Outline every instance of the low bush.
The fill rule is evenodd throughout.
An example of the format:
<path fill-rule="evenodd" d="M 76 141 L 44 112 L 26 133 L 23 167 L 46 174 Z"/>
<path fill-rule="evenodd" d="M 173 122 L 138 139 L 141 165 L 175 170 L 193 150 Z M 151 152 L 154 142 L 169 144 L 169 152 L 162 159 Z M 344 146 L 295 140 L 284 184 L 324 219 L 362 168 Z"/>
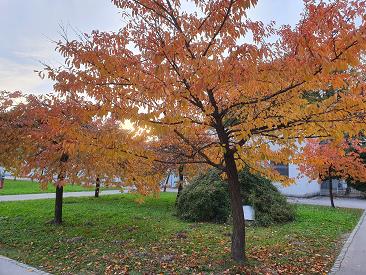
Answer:
<path fill-rule="evenodd" d="M 230 215 L 230 202 L 226 183 L 221 178 L 217 170 L 209 170 L 207 173 L 199 175 L 193 179 L 191 184 L 184 189 L 177 202 L 177 215 L 184 220 L 195 221 L 226 222 Z M 269 180 L 258 175 L 251 174 L 247 170 L 243 170 L 239 175 L 243 205 L 250 205 L 254 207 L 256 218 L 255 225 L 265 226 L 292 221 L 295 216 L 294 206 L 289 204 L 286 199 Z"/>
<path fill-rule="evenodd" d="M 191 184 L 185 187 L 178 199 L 177 204 L 177 214 L 181 219 L 198 222 L 203 221 L 208 221 L 222 223 L 226 221 L 230 213 L 230 204 L 227 189 L 218 176 L 214 173 L 209 173 L 205 174 L 201 174 L 194 178 Z"/>

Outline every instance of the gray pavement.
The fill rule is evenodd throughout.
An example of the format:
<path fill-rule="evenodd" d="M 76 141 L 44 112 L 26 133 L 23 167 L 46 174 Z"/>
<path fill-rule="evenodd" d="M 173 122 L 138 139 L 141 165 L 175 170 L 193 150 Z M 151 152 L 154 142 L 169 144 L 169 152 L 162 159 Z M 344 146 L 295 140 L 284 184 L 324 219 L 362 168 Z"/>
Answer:
<path fill-rule="evenodd" d="M 0 195 L 0 202 L 4 201 L 19 201 L 30 200 L 47 199 L 51 199 L 55 198 L 55 193 L 42 193 L 38 194 L 32 194 L 10 195 Z M 63 193 L 63 197 L 83 197 L 94 196 L 94 191 L 82 191 L 80 192 L 65 192 Z M 100 190 L 100 195 L 106 195 L 119 194 L 122 192 L 119 190 L 102 190 L 101 192 Z"/>
<path fill-rule="evenodd" d="M 11 201 L 23 201 L 28 200 L 49 199 L 54 199 L 55 197 L 55 193 L 41 193 L 37 194 L 32 194 L 10 195 L 0 195 L 0 202 Z M 64 192 L 63 195 L 64 198 L 69 197 L 85 197 L 94 196 L 94 191 L 83 191 L 79 192 Z M 129 191 L 130 190 L 126 189 L 122 191 L 118 190 L 104 190 L 100 191 L 100 195 L 111 195 L 124 193 L 128 193 Z M 177 192 L 177 189 L 173 188 L 167 188 L 167 192 Z"/>
<path fill-rule="evenodd" d="M 336 207 L 351 208 L 366 209 L 366 199 L 342 198 L 335 198 L 334 201 Z M 289 197 L 288 200 L 291 203 L 305 204 L 330 206 L 330 201 L 329 197 L 317 196 L 319 197 L 307 198 L 299 198 Z M 366 275 L 366 271 L 365 274 Z"/>
<path fill-rule="evenodd" d="M 42 271 L 41 271 L 29 266 L 24 264 L 0 255 L 0 275 L 45 275 L 50 274 Z"/>
<path fill-rule="evenodd" d="M 338 263 L 336 262 L 338 269 L 332 274 L 339 275 L 362 275 L 366 274 L 366 219 L 364 214 L 359 224 L 351 235 L 349 239 L 346 243 L 343 249 L 344 251 L 344 255 L 340 254 L 341 258 L 336 260 L 340 262 Z"/>

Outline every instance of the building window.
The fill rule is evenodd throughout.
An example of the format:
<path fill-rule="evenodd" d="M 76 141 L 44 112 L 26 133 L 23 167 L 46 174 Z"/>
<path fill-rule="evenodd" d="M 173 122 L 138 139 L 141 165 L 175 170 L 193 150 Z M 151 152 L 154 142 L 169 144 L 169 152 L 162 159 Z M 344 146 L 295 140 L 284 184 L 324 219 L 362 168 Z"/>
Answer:
<path fill-rule="evenodd" d="M 280 164 L 272 163 L 272 167 L 283 176 L 289 177 L 289 165 L 287 164 Z"/>

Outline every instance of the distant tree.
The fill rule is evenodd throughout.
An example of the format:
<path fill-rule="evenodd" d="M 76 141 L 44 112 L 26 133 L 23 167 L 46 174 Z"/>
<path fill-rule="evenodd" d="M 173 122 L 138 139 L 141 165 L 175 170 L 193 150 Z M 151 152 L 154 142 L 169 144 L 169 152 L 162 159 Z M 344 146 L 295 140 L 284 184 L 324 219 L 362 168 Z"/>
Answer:
<path fill-rule="evenodd" d="M 134 142 L 126 131 L 122 130 L 119 123 L 110 119 L 97 119 L 95 116 L 98 106 L 81 99 L 76 100 L 71 98 L 63 99 L 52 96 L 13 96 L 3 93 L 3 109 L 0 115 L 1 128 L 0 165 L 12 171 L 14 175 L 27 176 L 38 180 L 44 188 L 52 181 L 56 187 L 55 213 L 54 222 L 58 224 L 62 223 L 63 186 L 68 182 L 75 184 L 83 184 L 103 178 L 104 183 L 112 182 L 116 179 L 123 179 L 123 185 L 133 184 L 147 189 L 144 183 L 138 183 L 139 179 L 133 173 L 125 174 L 126 168 L 137 165 L 137 162 L 129 159 L 127 153 L 118 150 L 120 144 L 127 143 L 132 147 Z M 144 161 L 140 160 L 138 166 L 143 167 Z M 141 144 L 140 139 L 137 144 Z"/>
<path fill-rule="evenodd" d="M 351 178 L 366 181 L 366 167 L 359 153 L 353 150 L 349 151 L 351 142 L 354 149 L 360 147 L 356 144 L 356 140 L 350 141 L 344 140 L 340 142 L 330 140 L 323 142 L 319 142 L 319 140 L 314 140 L 307 143 L 303 150 L 303 161 L 300 166 L 300 171 L 312 179 L 318 179 L 319 183 L 324 181 L 328 181 L 330 201 L 332 207 L 335 207 L 333 197 L 332 183 L 334 179 L 339 179 L 348 180 Z"/>

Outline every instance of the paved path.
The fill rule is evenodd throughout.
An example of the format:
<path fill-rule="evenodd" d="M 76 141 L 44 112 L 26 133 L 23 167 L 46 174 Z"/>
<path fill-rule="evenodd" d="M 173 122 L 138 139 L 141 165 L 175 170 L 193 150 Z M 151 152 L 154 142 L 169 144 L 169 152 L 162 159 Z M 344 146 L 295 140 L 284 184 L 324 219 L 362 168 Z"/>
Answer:
<path fill-rule="evenodd" d="M 42 271 L 41 271 L 29 266 L 3 256 L 0 256 L 0 275 L 45 275 L 50 274 Z"/>
<path fill-rule="evenodd" d="M 0 202 L 4 201 L 21 201 L 28 200 L 49 199 L 54 199 L 55 197 L 55 193 L 41 193 L 37 194 L 32 194 L 10 195 L 0 195 Z M 63 193 L 63 197 L 85 197 L 94 196 L 94 191 L 82 191 L 80 192 L 65 192 Z M 129 191 L 130 190 L 126 189 L 122 191 L 118 190 L 102 190 L 100 191 L 100 195 L 111 195 L 124 193 L 128 193 Z M 177 192 L 177 189 L 173 188 L 167 188 L 167 192 Z"/>
<path fill-rule="evenodd" d="M 364 212 L 363 216 L 345 244 L 333 267 L 331 274 L 338 275 L 366 275 L 366 213 Z M 335 203 L 336 207 L 355 208 L 366 209 L 366 200 L 339 198 L 335 198 Z M 330 202 L 328 197 L 315 197 L 313 198 L 288 198 L 288 202 L 295 203 L 317 205 L 324 205 L 329 206 Z"/>
<path fill-rule="evenodd" d="M 10 195 L 0 195 L 0 202 L 3 201 L 22 201 L 27 200 L 48 199 L 55 198 L 55 193 L 40 193 L 38 194 L 32 194 Z M 63 193 L 63 197 L 83 197 L 94 196 L 94 191 L 82 191 L 80 192 L 65 192 Z M 119 194 L 122 192 L 119 190 L 102 190 L 101 192 L 100 190 L 100 195 L 106 195 Z"/>
<path fill-rule="evenodd" d="M 353 208 L 366 209 L 366 200 L 358 199 L 336 198 L 335 197 L 334 202 L 336 207 Z M 318 196 L 320 197 L 306 198 L 297 198 L 289 197 L 288 200 L 291 203 L 305 204 L 330 206 L 330 201 L 329 197 Z M 365 275 L 366 275 L 366 271 L 365 270 Z"/>
<path fill-rule="evenodd" d="M 366 275 L 366 215 L 364 214 L 360 222 L 351 235 L 349 239 L 341 252 L 340 256 L 337 260 L 336 264 L 338 268 L 333 274 L 338 275 Z"/>

